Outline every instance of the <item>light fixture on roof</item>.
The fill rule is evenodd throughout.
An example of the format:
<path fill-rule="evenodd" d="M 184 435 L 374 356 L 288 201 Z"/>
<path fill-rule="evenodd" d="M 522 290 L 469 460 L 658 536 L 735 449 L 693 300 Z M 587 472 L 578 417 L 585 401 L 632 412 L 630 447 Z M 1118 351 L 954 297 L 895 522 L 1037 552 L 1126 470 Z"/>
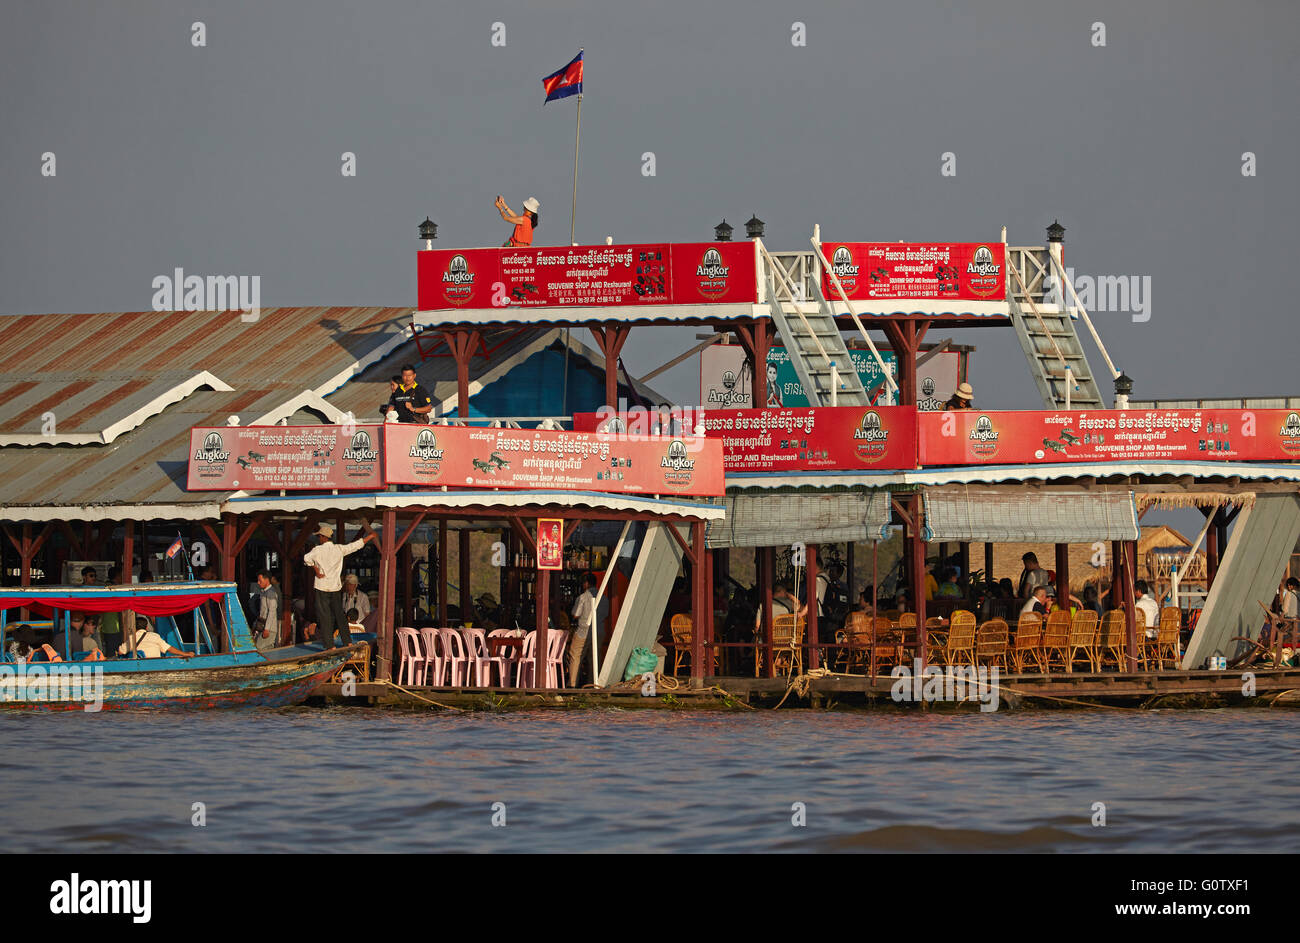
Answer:
<path fill-rule="evenodd" d="M 764 235 L 765 227 L 765 223 L 754 215 L 745 223 L 747 238 L 752 239 L 760 238 Z"/>
<path fill-rule="evenodd" d="M 1115 397 L 1114 398 L 1114 408 L 1119 409 L 1127 409 L 1129 404 L 1129 400 L 1133 387 L 1133 380 L 1125 374 L 1121 372 L 1114 380 Z"/>
<path fill-rule="evenodd" d="M 430 218 L 426 217 L 425 221 L 419 226 L 419 238 L 425 241 L 426 249 L 431 249 L 433 240 L 437 238 L 437 224 L 433 222 Z"/>
<path fill-rule="evenodd" d="M 1047 227 L 1047 235 L 1049 243 L 1062 243 L 1065 229 L 1056 219 L 1054 223 Z"/>
<path fill-rule="evenodd" d="M 720 224 L 715 227 L 715 241 L 731 241 L 731 235 L 733 231 L 733 227 L 726 223 L 725 217 Z"/>

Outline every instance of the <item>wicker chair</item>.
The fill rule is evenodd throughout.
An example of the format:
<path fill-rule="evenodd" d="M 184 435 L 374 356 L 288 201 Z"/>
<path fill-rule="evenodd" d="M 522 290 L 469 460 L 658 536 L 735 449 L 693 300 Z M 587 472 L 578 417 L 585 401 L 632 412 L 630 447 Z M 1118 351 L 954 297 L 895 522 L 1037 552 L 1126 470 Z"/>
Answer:
<path fill-rule="evenodd" d="M 674 659 L 673 674 L 678 675 L 684 663 L 689 665 L 693 635 L 693 617 L 688 614 L 676 614 L 671 617 L 670 624 L 670 629 L 674 651 Z"/>
<path fill-rule="evenodd" d="M 1165 661 L 1170 661 L 1170 668 L 1176 668 L 1180 659 L 1180 634 L 1182 618 L 1181 610 L 1176 607 L 1163 607 L 1160 612 L 1160 618 L 1156 639 L 1143 639 L 1142 648 L 1142 659 L 1144 670 L 1149 670 L 1150 663 L 1154 661 L 1158 669 L 1163 669 Z"/>
<path fill-rule="evenodd" d="M 966 610 L 958 610 L 953 613 L 946 642 L 941 650 L 937 650 L 936 654 L 942 653 L 945 665 L 973 665 L 975 661 L 975 648 L 977 629 L 977 623 L 974 614 Z"/>
<path fill-rule="evenodd" d="M 899 635 L 900 657 L 909 658 L 913 656 L 917 649 L 918 638 L 917 633 L 917 615 L 913 612 L 905 612 L 900 614 L 896 622 L 896 626 Z"/>
<path fill-rule="evenodd" d="M 793 614 L 775 616 L 773 628 L 773 663 L 778 672 L 785 668 L 787 674 L 802 674 L 803 668 L 802 648 L 805 620 Z"/>
<path fill-rule="evenodd" d="M 1100 671 L 1105 665 L 1113 663 L 1117 672 L 1124 672 L 1128 668 L 1126 656 L 1127 636 L 1127 621 L 1125 612 L 1118 610 L 1107 612 L 1102 621 L 1099 641 L 1097 647 L 1097 670 Z"/>
<path fill-rule="evenodd" d="M 1062 670 L 1069 670 L 1070 663 L 1069 650 L 1072 619 L 1071 613 L 1065 610 L 1056 610 L 1049 613 L 1041 638 L 1040 649 L 1040 662 L 1044 671 L 1050 673 L 1053 663 L 1058 664 Z"/>
<path fill-rule="evenodd" d="M 1079 660 L 1078 656 L 1081 652 L 1091 672 L 1100 671 L 1097 630 L 1098 620 L 1097 612 L 1090 610 L 1081 610 L 1075 614 L 1071 622 L 1067 647 L 1066 668 L 1067 672 L 1073 672 L 1074 664 Z"/>
<path fill-rule="evenodd" d="M 927 618 L 925 625 L 927 648 L 927 661 L 932 664 L 940 664 L 939 655 L 945 650 L 948 631 L 948 627 L 944 618 L 936 616 Z"/>
<path fill-rule="evenodd" d="M 1009 634 L 1009 627 L 1005 620 L 992 618 L 979 627 L 975 648 L 976 664 L 986 664 L 991 667 L 998 662 L 1005 671 Z"/>
<path fill-rule="evenodd" d="M 868 661 L 872 638 L 872 618 L 863 612 L 850 612 L 846 618 L 843 631 L 837 634 L 837 638 L 842 637 L 845 648 L 840 651 L 838 662 L 847 672 L 862 666 Z"/>
<path fill-rule="evenodd" d="M 871 644 L 871 658 L 876 670 L 883 666 L 894 666 L 902 663 L 902 655 L 901 634 L 891 619 L 878 617 L 872 620 L 873 626 Z"/>
<path fill-rule="evenodd" d="M 1044 672 L 1041 648 L 1041 642 L 1043 634 L 1043 621 L 1038 613 L 1025 613 L 1020 615 L 1017 625 L 1012 648 L 1012 658 L 1014 670 L 1023 674 L 1026 662 Z"/>

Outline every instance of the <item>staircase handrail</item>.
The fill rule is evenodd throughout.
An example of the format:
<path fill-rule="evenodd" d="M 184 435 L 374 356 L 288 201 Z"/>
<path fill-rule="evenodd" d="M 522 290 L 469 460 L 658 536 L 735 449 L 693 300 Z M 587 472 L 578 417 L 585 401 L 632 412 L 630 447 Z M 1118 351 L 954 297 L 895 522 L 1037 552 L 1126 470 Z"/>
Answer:
<path fill-rule="evenodd" d="M 875 345 L 843 288 L 837 275 L 829 264 L 823 252 L 817 235 L 813 235 L 810 241 L 824 271 L 829 275 L 834 286 L 863 338 L 866 342 L 881 371 L 889 391 L 896 392 L 898 388 Z M 834 311 L 831 307 L 831 316 L 834 321 Z M 821 286 L 817 285 L 819 292 Z"/>

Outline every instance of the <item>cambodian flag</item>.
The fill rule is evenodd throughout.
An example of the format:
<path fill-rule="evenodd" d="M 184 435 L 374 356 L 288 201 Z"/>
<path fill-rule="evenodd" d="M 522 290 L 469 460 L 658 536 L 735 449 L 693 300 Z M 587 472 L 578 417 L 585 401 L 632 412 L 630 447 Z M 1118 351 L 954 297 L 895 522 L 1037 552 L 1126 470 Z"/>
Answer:
<path fill-rule="evenodd" d="M 177 538 L 166 552 L 167 559 L 172 559 L 183 550 L 184 547 L 182 537 L 178 534 Z"/>
<path fill-rule="evenodd" d="M 546 96 L 544 103 L 582 93 L 583 67 L 583 50 L 566 66 L 543 79 L 544 89 Z"/>

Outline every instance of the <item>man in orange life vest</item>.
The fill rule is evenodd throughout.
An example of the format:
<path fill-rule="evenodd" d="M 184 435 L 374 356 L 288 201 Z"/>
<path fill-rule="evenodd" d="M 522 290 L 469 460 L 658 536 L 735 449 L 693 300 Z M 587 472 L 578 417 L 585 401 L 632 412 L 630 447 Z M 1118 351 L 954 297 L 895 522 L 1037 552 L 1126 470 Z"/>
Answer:
<path fill-rule="evenodd" d="M 540 203 L 534 198 L 530 197 L 523 202 L 524 215 L 516 215 L 505 202 L 503 196 L 498 195 L 495 205 L 504 220 L 515 225 L 512 235 L 503 245 L 503 247 L 524 247 L 531 246 L 533 239 L 533 233 L 538 224 Z"/>

